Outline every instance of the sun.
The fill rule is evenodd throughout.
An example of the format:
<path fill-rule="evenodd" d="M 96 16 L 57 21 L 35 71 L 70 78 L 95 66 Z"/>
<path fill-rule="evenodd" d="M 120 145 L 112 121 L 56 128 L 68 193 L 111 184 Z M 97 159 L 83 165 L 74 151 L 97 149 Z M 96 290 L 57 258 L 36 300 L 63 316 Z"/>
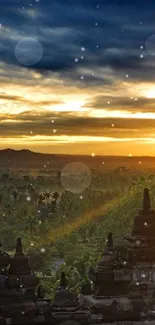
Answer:
<path fill-rule="evenodd" d="M 85 106 L 85 102 L 83 100 L 77 99 L 75 100 L 67 100 L 62 104 L 58 104 L 54 106 L 50 107 L 47 107 L 48 110 L 58 112 L 76 112 L 74 113 L 82 112 L 86 112 L 90 110 L 90 108 L 86 107 Z"/>
<path fill-rule="evenodd" d="M 145 92 L 146 98 L 155 98 L 155 88 L 150 88 L 152 89 L 149 89 Z"/>
<path fill-rule="evenodd" d="M 64 105 L 61 106 L 62 110 L 73 111 L 85 111 L 84 102 L 81 100 L 75 99 L 77 100 L 71 100 L 67 101 Z"/>

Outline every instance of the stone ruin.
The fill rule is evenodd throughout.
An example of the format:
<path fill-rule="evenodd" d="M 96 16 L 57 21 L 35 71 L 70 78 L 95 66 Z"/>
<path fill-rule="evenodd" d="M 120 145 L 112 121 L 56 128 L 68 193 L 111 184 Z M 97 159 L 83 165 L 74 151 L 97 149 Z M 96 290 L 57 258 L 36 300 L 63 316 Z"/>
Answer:
<path fill-rule="evenodd" d="M 69 325 L 108 325 L 112 324 L 129 325 L 144 325 L 148 324 L 155 325 L 155 213 L 150 204 L 149 192 L 147 188 L 144 191 L 142 208 L 134 219 L 132 233 L 125 237 L 126 244 L 119 247 L 114 245 L 112 233 L 108 234 L 107 243 L 100 261 L 93 272 L 93 288 L 88 283 L 81 288 L 81 292 L 78 296 L 69 290 L 65 274 L 63 271 L 61 275 L 60 285 L 57 289 L 53 302 L 45 298 L 45 293 L 43 287 L 39 284 L 39 280 L 35 274 L 33 274 L 29 266 L 28 259 L 23 253 L 21 239 L 17 239 L 15 256 L 11 258 L 7 253 L 0 251 L 0 325 L 4 324 L 16 324 Z"/>

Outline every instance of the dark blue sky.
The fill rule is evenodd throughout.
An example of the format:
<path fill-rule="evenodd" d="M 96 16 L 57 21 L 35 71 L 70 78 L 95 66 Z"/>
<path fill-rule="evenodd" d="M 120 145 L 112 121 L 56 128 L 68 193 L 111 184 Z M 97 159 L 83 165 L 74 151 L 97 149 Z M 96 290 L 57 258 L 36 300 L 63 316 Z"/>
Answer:
<path fill-rule="evenodd" d="M 1 30 L 1 51 L 0 55 L 1 61 L 18 65 L 14 52 L 14 48 L 20 37 L 35 37 L 42 43 L 44 51 L 44 55 L 41 62 L 30 68 L 42 71 L 67 72 L 74 71 L 73 79 L 77 78 L 77 66 L 73 59 L 81 56 L 81 47 L 86 48 L 85 59 L 77 63 L 82 67 L 89 67 L 94 65 L 98 67 L 107 65 L 114 70 L 115 73 L 126 74 L 126 71 L 132 72 L 132 78 L 140 79 L 143 78 L 150 80 L 149 74 L 152 70 L 152 57 L 149 65 L 149 58 L 147 54 L 142 62 L 139 58 L 140 54 L 146 50 L 140 51 L 140 46 L 145 45 L 146 39 L 153 34 L 155 25 L 154 16 L 155 3 L 152 1 L 125 1 L 123 5 L 121 1 L 103 1 L 99 3 L 96 1 L 55 1 L 40 0 L 39 2 L 31 1 L 1 1 L 0 7 L 1 17 L 1 23 L 4 29 Z M 86 81 L 92 83 L 94 78 L 88 77 Z M 95 76 L 96 81 L 100 82 L 100 79 Z M 9 29 L 8 33 L 5 32 L 5 28 Z"/>

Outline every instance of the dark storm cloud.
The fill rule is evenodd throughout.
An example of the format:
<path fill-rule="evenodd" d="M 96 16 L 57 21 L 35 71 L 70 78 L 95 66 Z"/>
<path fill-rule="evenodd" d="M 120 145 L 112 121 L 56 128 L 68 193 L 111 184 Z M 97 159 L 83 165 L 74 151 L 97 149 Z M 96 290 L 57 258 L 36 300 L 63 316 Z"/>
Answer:
<path fill-rule="evenodd" d="M 154 120 L 148 119 L 137 119 L 105 118 L 71 117 L 69 113 L 65 113 L 62 118 L 60 113 L 54 114 L 49 112 L 45 112 L 40 116 L 36 114 L 36 116 L 33 111 L 29 112 L 22 113 L 17 116 L 16 115 L 1 116 L 0 123 L 0 136 L 8 137 L 29 136 L 31 135 L 32 137 L 36 135 L 45 136 L 59 136 L 66 135 L 73 136 L 71 135 L 78 136 L 80 135 L 85 136 L 98 136 L 118 138 L 122 138 L 127 137 L 132 138 L 136 137 L 137 138 L 145 137 L 154 135 Z M 55 122 L 54 125 L 50 120 L 54 118 Z M 55 135 L 53 133 L 53 129 L 56 129 L 57 131 Z M 8 123 L 7 120 L 12 120 L 14 123 Z M 32 130 L 33 134 L 30 134 Z M 114 127 L 111 125 L 114 124 Z"/>
<path fill-rule="evenodd" d="M 55 0 L 40 0 L 40 2 L 32 2 L 32 9 L 29 1 L 23 0 L 22 3 L 16 0 L 1 0 L 0 7 L 2 28 L 0 30 L 0 46 L 1 80 L 6 77 L 6 85 L 10 82 L 33 86 L 40 83 L 40 89 L 48 76 L 52 80 L 56 78 L 68 85 L 72 84 L 81 89 L 90 87 L 96 89 L 99 86 L 103 86 L 103 95 L 106 86 L 109 86 L 109 96 L 97 96 L 94 90 L 91 102 L 84 105 L 95 109 L 124 110 L 146 112 L 154 112 L 154 99 L 139 98 L 135 101 L 120 95 L 120 83 L 127 81 L 124 75 L 129 74 L 129 85 L 143 81 L 152 83 L 155 79 L 155 57 L 150 57 L 145 48 L 145 42 L 149 36 L 155 33 L 154 11 L 155 7 L 155 1 L 135 1 L 103 0 L 98 9 L 96 1 L 90 0 L 69 1 Z M 57 129 L 57 135 L 82 135 L 122 137 L 126 136 L 135 137 L 147 136 L 149 132 L 153 132 L 154 124 L 151 120 L 117 119 L 98 119 L 88 117 L 74 118 L 68 113 L 46 113 L 42 110 L 40 116 L 35 112 L 26 112 L 16 115 L 1 115 L 0 126 L 0 134 L 7 136 L 29 135 L 31 130 L 37 135 L 53 135 L 53 128 Z M 25 67 L 17 61 L 15 54 L 15 46 L 22 37 L 34 37 L 40 41 L 44 50 L 42 59 L 35 66 Z M 37 98 L 31 100 L 15 95 L 0 94 L 0 99 L 15 102 L 19 105 L 26 104 L 33 109 L 48 105 L 62 104 L 61 100 L 51 101 L 42 100 L 36 103 Z M 42 75 L 37 81 L 32 74 L 37 72 Z M 53 126 L 50 121 L 53 117 L 58 118 Z M 14 119 L 14 123 L 6 123 L 10 119 Z M 144 54 L 144 58 L 140 59 L 140 54 Z M 112 92 L 116 86 L 116 94 Z M 139 49 L 143 45 L 145 49 Z M 76 57 L 79 61 L 75 62 Z M 108 100 L 111 104 L 107 105 Z M 110 126 L 114 123 L 115 127 Z"/>
<path fill-rule="evenodd" d="M 154 23 L 153 8 L 155 8 L 155 3 L 143 1 L 137 4 L 133 1 L 126 1 L 124 5 L 118 1 L 102 1 L 98 10 L 96 1 L 53 1 L 45 0 L 38 3 L 34 3 L 31 8 L 29 1 L 23 1 L 22 4 L 15 0 L 13 1 L 1 1 L 0 7 L 2 16 L 2 25 L 3 27 L 0 34 L 1 44 L 0 60 L 21 67 L 16 58 L 14 52 L 14 48 L 20 37 L 22 37 L 22 30 L 25 36 L 31 36 L 31 26 L 32 26 L 32 35 L 35 27 L 37 34 L 33 36 L 38 38 L 42 44 L 44 49 L 44 56 L 40 62 L 34 66 L 29 68 L 39 71 L 44 74 L 48 71 L 57 72 L 64 78 L 74 80 L 79 80 L 79 75 L 77 70 L 77 66 L 82 68 L 108 66 L 114 71 L 114 74 L 124 74 L 127 70 L 132 73 L 131 78 L 138 80 L 144 79 L 148 80 L 152 67 L 155 72 L 152 62 L 150 67 L 146 64 L 147 58 L 141 61 L 139 57 L 141 52 L 139 48 L 154 31 Z M 84 78 L 83 84 L 99 84 L 104 81 L 95 75 L 94 79 L 91 75 Z M 85 56 L 84 60 L 79 60 L 78 65 L 74 61 L 75 57 L 80 58 L 81 55 Z M 36 11 L 36 17 L 31 17 L 30 12 L 32 10 Z M 86 52 L 82 53 L 80 48 L 85 46 Z M 24 30 L 23 25 L 30 26 Z M 151 74 L 152 81 L 155 75 Z M 8 27 L 10 32 L 5 32 Z M 98 26 L 94 26 L 97 21 Z M 139 24 L 142 20 L 142 25 Z M 100 47 L 96 48 L 97 44 Z"/>
<path fill-rule="evenodd" d="M 131 100 L 130 96 L 129 98 L 123 97 L 114 97 L 109 95 L 108 97 L 100 95 L 98 96 L 94 96 L 94 100 L 89 103 L 89 102 L 84 106 L 86 107 L 90 107 L 97 109 L 102 109 L 119 110 L 123 110 L 133 112 L 137 112 L 135 111 L 142 112 L 155 112 L 155 99 L 153 98 L 137 98 L 137 100 L 135 100 L 134 96 Z M 110 105 L 108 105 L 108 100 L 110 103 Z"/>
<path fill-rule="evenodd" d="M 63 102 L 59 100 L 46 100 L 42 101 L 44 100 L 35 101 L 29 100 L 20 96 L 16 96 L 4 94 L 0 94 L 0 100 L 2 99 L 8 101 L 13 101 L 18 102 L 22 104 L 27 104 L 33 106 L 37 108 L 37 106 L 42 107 L 40 106 L 48 105 L 52 106 L 53 105 L 63 104 Z M 0 109 L 1 111 L 1 107 Z"/>

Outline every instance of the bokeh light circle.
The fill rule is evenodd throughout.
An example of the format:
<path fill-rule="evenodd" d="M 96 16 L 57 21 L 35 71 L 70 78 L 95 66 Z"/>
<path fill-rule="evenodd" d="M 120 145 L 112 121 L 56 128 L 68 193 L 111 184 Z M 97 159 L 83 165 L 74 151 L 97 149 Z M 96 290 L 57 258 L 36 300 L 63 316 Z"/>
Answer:
<path fill-rule="evenodd" d="M 69 191 L 73 193 L 81 193 L 85 191 L 90 185 L 91 181 L 91 173 L 88 167 L 82 163 L 78 162 L 74 162 L 66 165 L 63 169 L 61 173 L 61 181 L 64 188 L 68 191 Z"/>
<path fill-rule="evenodd" d="M 147 52 L 151 55 L 155 56 L 155 35 L 150 36 L 147 40 L 146 39 L 145 45 Z"/>
<path fill-rule="evenodd" d="M 18 42 L 15 48 L 15 55 L 18 61 L 22 64 L 28 66 L 34 65 L 38 63 L 41 59 L 43 55 L 43 48 L 41 44 L 37 39 L 33 38 L 24 38 Z"/>

